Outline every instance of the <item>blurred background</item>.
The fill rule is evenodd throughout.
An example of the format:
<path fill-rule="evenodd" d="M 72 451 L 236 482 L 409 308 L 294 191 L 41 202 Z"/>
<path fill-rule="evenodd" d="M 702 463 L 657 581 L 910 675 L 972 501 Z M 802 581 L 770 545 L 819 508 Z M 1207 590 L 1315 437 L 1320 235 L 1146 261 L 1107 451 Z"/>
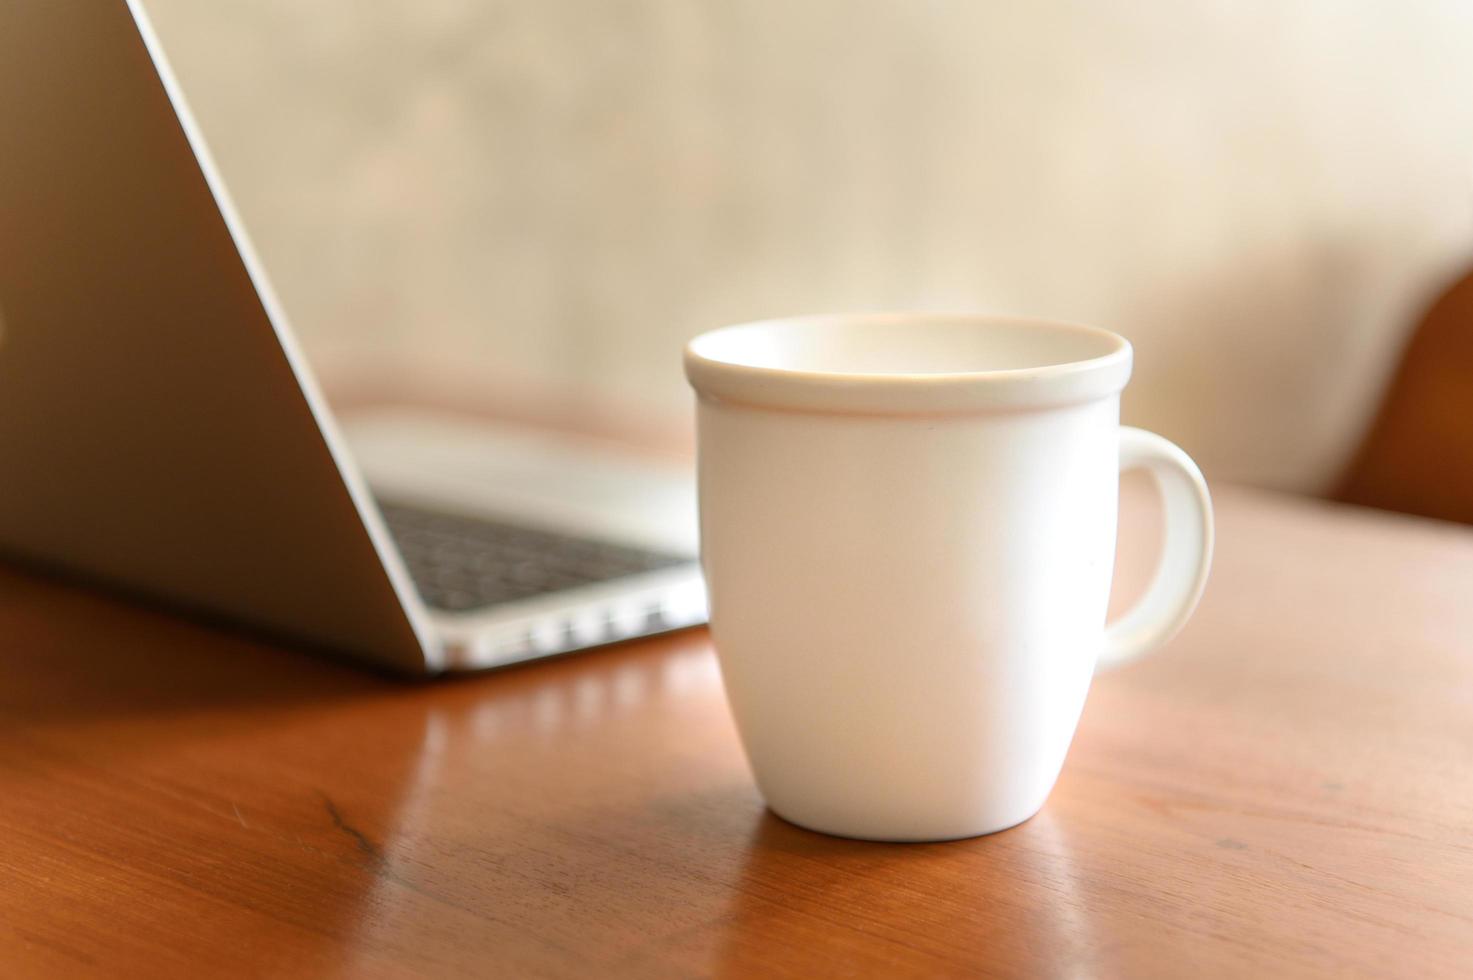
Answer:
<path fill-rule="evenodd" d="M 677 354 L 688 336 L 727 322 L 818 310 L 914 308 L 1011 312 L 1097 323 L 1128 335 L 1137 347 L 1137 374 L 1125 397 L 1125 418 L 1179 441 L 1214 478 L 1316 493 L 1332 487 L 1362 442 L 1419 319 L 1473 255 L 1473 5 L 1452 0 L 1098 3 L 1074 0 L 1021 4 L 912 0 L 698 3 L 687 0 L 228 0 L 145 0 L 194 110 L 312 363 L 337 401 L 392 400 L 555 420 L 581 419 L 676 446 L 689 443 L 690 405 Z"/>

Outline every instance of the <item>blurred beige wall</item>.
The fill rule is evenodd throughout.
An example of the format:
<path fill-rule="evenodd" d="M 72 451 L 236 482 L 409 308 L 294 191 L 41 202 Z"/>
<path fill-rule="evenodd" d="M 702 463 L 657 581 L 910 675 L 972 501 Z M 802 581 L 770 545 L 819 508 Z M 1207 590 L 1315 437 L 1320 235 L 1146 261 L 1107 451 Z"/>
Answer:
<path fill-rule="evenodd" d="M 1128 334 L 1138 350 L 1125 416 L 1182 442 L 1215 477 L 1314 491 L 1331 478 L 1361 431 L 1408 325 L 1436 287 L 1473 253 L 1473 5 L 1460 2 L 1054 2 L 1037 4 L 829 0 L 735 3 L 682 0 L 235 0 L 146 2 L 258 247 L 315 365 L 330 377 L 385 371 L 471 390 L 521 383 L 683 425 L 690 407 L 678 367 L 678 345 L 698 330 L 736 320 L 824 309 L 976 308 L 1096 322 Z"/>

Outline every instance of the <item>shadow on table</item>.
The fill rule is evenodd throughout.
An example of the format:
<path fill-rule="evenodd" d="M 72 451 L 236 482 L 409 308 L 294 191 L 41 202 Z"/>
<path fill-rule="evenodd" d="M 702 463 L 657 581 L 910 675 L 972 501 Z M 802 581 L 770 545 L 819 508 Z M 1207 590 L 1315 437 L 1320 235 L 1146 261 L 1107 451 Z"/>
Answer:
<path fill-rule="evenodd" d="M 6 639 L 0 661 L 0 714 L 8 722 L 47 723 L 165 714 L 233 705 L 288 705 L 369 694 L 402 686 L 400 682 L 226 627 L 203 623 L 117 596 L 11 568 L 0 568 L 0 634 Z"/>
<path fill-rule="evenodd" d="M 1090 914 L 1076 884 L 1075 861 L 1064 830 L 1047 810 L 1018 828 L 981 838 L 936 844 L 891 844 L 846 840 L 809 832 L 764 811 L 753 830 L 740 883 L 716 958 L 717 975 L 741 976 L 776 971 L 791 975 L 955 975 L 977 971 L 985 961 L 1056 975 L 1090 962 L 1095 943 Z"/>

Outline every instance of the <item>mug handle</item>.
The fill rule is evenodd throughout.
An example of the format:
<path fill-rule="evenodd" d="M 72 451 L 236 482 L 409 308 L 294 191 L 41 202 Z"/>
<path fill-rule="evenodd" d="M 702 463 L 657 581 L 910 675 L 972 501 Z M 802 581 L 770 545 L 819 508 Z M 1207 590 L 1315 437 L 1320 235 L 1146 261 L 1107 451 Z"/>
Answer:
<path fill-rule="evenodd" d="M 1120 470 L 1143 468 L 1151 473 L 1161 493 L 1166 517 L 1163 549 L 1154 575 L 1143 596 L 1115 622 L 1106 627 L 1097 669 L 1113 667 L 1134 659 L 1164 644 L 1180 630 L 1195 609 L 1206 583 L 1214 545 L 1214 521 L 1209 491 L 1199 468 L 1183 450 L 1159 435 L 1135 427 L 1120 427 Z"/>

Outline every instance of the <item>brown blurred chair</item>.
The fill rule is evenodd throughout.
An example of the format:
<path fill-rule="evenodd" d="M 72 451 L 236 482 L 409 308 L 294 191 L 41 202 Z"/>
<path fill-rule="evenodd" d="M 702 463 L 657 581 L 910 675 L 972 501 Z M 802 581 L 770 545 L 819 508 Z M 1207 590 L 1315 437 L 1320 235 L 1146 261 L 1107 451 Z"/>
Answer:
<path fill-rule="evenodd" d="M 1381 407 L 1364 440 L 1333 496 L 1343 501 L 1473 524 L 1473 274 L 1472 270 L 1434 303 L 1412 336 Z"/>

